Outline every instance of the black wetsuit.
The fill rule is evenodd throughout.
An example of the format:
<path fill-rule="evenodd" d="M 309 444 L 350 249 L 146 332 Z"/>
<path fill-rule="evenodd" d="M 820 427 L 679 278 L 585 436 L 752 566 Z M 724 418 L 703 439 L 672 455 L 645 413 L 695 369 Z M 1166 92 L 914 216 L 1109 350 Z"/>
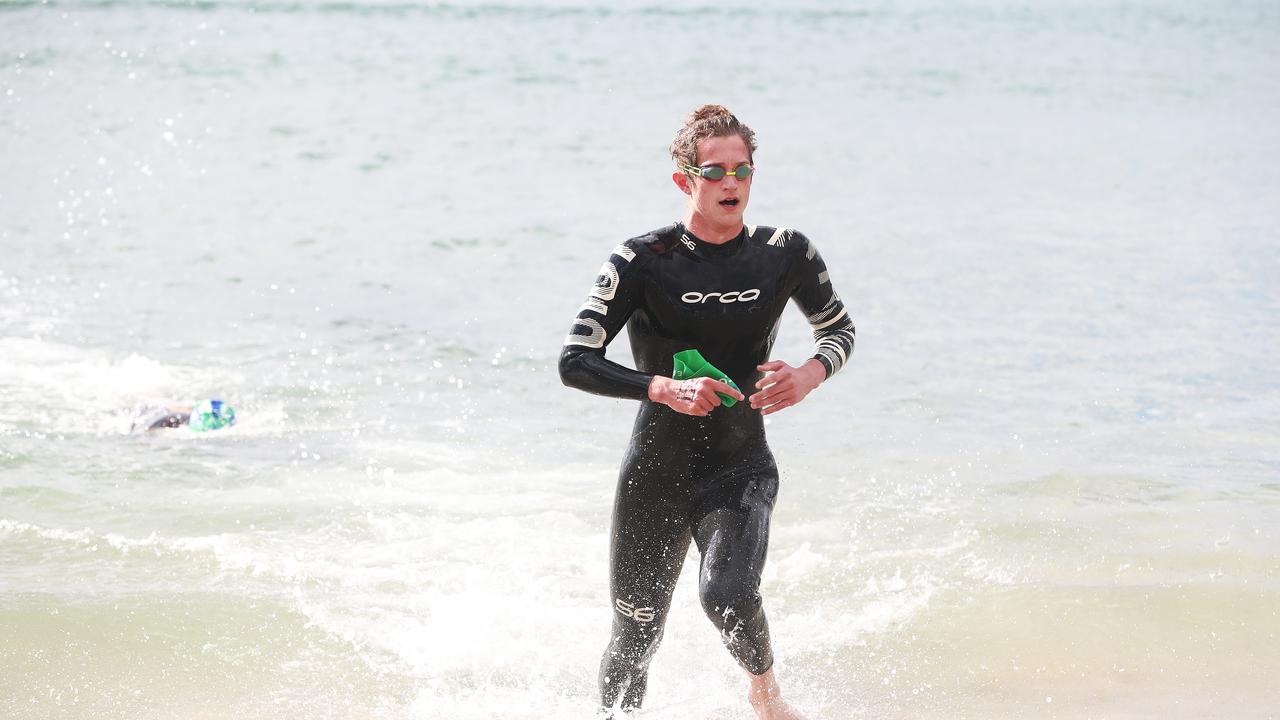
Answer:
<path fill-rule="evenodd" d="M 702 553 L 698 587 L 703 607 L 737 662 L 755 675 L 769 670 L 773 659 L 759 589 L 778 474 L 765 437 L 761 413 L 746 402 L 718 407 L 705 417 L 685 415 L 646 398 L 653 375 L 672 376 L 674 353 L 693 348 L 731 377 L 747 396 L 755 392 L 759 364 L 767 362 L 787 300 L 795 300 L 815 330 L 816 356 L 829 376 L 840 369 L 853 349 L 854 327 L 832 286 L 820 255 L 806 237 L 792 230 L 747 225 L 735 239 L 720 245 L 703 242 L 678 223 L 616 246 L 575 319 L 558 364 L 564 384 L 602 395 L 642 400 L 631 442 L 621 469 L 614 508 L 611 553 L 613 632 L 599 672 L 603 706 L 639 707 L 644 695 L 648 662 L 662 635 L 671 597 L 691 538 Z M 604 349 L 626 322 L 636 366 L 634 370 L 607 360 Z"/>

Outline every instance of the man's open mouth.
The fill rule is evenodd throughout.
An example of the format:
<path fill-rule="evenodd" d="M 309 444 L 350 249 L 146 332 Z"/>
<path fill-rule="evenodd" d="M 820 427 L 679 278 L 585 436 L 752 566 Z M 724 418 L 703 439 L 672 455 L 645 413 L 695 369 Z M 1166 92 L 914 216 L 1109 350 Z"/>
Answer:
<path fill-rule="evenodd" d="M 739 200 L 735 198 L 730 198 L 719 202 L 720 205 L 729 208 L 735 207 L 739 202 Z"/>

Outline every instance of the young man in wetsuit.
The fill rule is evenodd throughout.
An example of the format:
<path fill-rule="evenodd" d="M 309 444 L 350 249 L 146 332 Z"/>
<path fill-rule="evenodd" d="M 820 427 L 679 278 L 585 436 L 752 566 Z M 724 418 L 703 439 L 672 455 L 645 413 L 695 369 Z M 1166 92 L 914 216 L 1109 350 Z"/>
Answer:
<path fill-rule="evenodd" d="M 661 638 L 671 598 L 690 541 L 695 542 L 701 554 L 699 592 L 703 610 L 721 632 L 725 646 L 750 676 L 749 700 L 760 719 L 793 720 L 801 717 L 783 701 L 772 667 L 773 655 L 759 588 L 778 473 L 765 438 L 763 416 L 793 406 L 842 367 L 853 348 L 854 329 L 814 245 L 795 230 L 743 225 L 753 172 L 754 134 L 725 108 L 710 104 L 696 110 L 670 147 L 678 169 L 671 175 L 689 205 L 682 221 L 616 246 L 574 321 L 558 364 L 563 383 L 592 393 L 641 400 L 631 442 L 621 468 L 614 507 L 611 546 L 612 637 L 602 660 L 599 678 L 604 714 L 640 707 L 645 693 L 648 663 Z M 799 306 L 815 331 L 815 355 L 797 367 L 769 357 L 782 313 L 789 299 Z M 753 391 L 749 398 L 727 383 L 709 378 L 673 380 L 673 354 L 693 348 L 739 386 Z M 637 369 L 606 360 L 604 351 L 626 323 Z M 741 402 L 728 407 L 720 394 Z"/>

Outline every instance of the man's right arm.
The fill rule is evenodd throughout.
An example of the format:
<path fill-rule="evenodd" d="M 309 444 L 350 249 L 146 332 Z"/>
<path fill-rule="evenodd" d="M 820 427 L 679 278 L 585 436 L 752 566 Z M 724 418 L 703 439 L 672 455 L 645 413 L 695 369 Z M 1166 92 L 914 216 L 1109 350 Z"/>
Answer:
<path fill-rule="evenodd" d="M 560 376 L 565 385 L 601 395 L 657 402 L 687 415 L 704 416 L 722 404 L 718 392 L 730 395 L 740 401 L 745 398 L 738 390 L 720 381 L 705 377 L 679 381 L 667 377 L 644 373 L 613 362 L 605 358 L 605 348 L 620 331 L 641 300 L 643 284 L 636 262 L 638 252 L 647 252 L 631 242 L 616 247 L 606 263 L 575 318 L 561 354 L 559 364 Z"/>
<path fill-rule="evenodd" d="M 649 399 L 649 388 L 654 376 L 621 365 L 605 358 L 606 347 L 620 331 L 641 300 L 643 284 L 636 266 L 637 244 L 629 242 L 617 246 L 603 266 L 586 300 L 579 309 L 564 345 L 559 362 L 560 378 L 565 385 L 596 394 L 640 400 Z"/>

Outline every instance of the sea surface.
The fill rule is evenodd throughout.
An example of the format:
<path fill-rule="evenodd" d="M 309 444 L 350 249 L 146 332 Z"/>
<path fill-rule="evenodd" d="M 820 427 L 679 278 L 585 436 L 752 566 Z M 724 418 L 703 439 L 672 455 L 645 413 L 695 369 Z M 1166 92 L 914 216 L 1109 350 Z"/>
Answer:
<path fill-rule="evenodd" d="M 491 2 L 0 0 L 0 718 L 591 719 L 597 666 L 611 620 L 606 568 L 611 496 L 636 404 L 564 389 L 555 362 L 573 316 L 612 246 L 683 215 L 666 148 L 685 115 L 702 102 L 723 102 L 756 130 L 760 144 L 748 222 L 800 228 L 819 246 L 858 328 L 859 346 L 847 369 L 768 425 L 783 477 L 763 586 L 785 695 L 811 719 L 1280 718 L 1280 6 L 1271 1 L 1128 0 L 684 3 L 670 0 Z M 745 682 L 702 613 L 688 562 L 641 718 L 746 720 Z M 240 419 L 226 432 L 127 434 L 134 406 L 226 398 Z M 775 356 L 799 364 L 813 349 L 801 312 L 787 312 Z M 625 337 L 608 354 L 629 363 Z"/>

